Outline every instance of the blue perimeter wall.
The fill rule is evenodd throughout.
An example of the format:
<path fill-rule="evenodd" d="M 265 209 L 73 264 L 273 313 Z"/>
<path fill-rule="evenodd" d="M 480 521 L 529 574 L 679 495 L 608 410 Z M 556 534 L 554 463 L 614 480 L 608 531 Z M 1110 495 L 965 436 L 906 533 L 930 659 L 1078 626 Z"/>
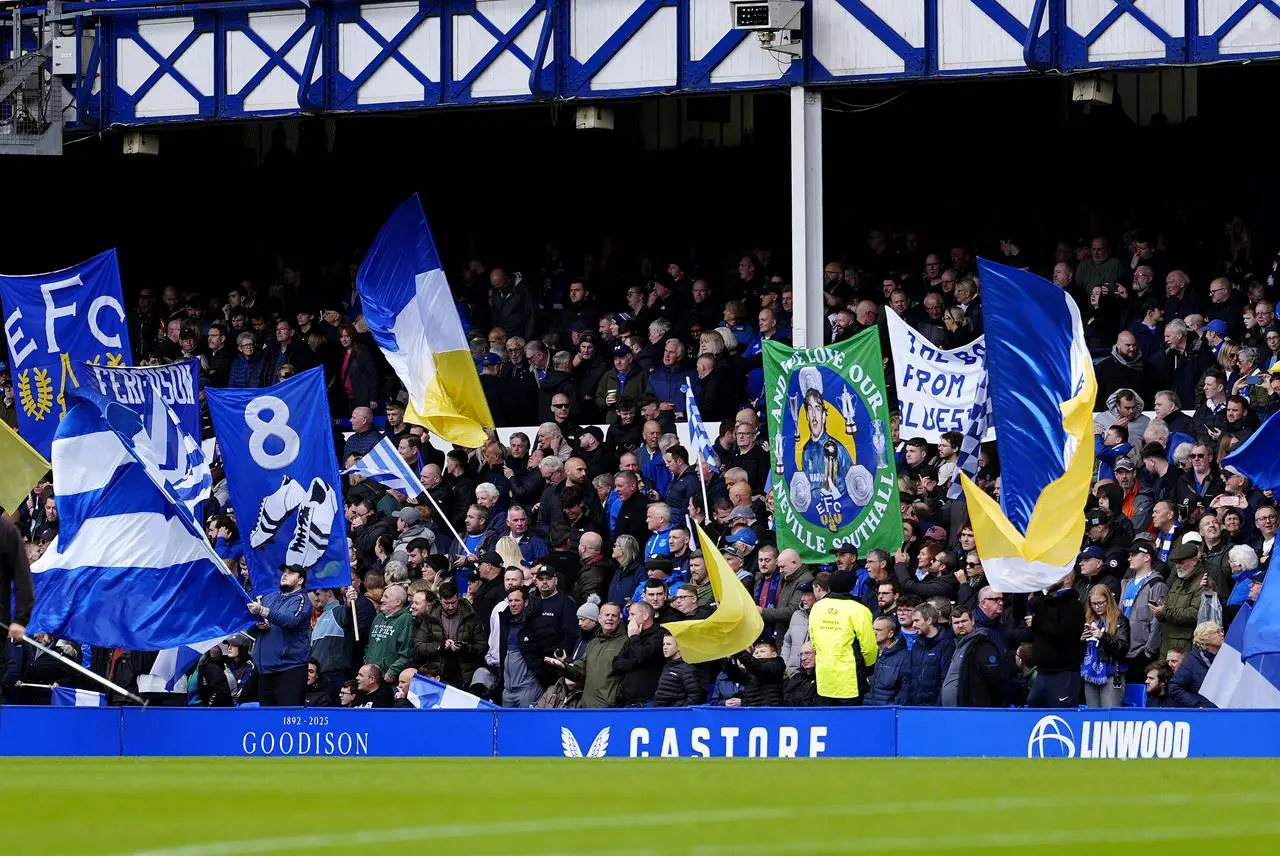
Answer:
<path fill-rule="evenodd" d="M 1110 710 L 1003 710 L 920 708 L 845 708 L 751 709 L 711 707 L 676 709 L 444 711 L 308 709 L 89 708 L 0 707 L 0 756 L 252 756 L 487 757 L 1096 757 L 1135 758 L 1232 757 L 1280 757 L 1280 711 L 1156 710 L 1125 708 Z"/>

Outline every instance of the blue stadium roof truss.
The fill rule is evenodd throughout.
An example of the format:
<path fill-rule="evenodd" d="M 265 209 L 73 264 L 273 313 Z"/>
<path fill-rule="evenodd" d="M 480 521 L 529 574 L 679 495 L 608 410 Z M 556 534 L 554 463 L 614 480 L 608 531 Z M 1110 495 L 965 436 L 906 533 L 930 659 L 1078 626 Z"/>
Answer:
<path fill-rule="evenodd" d="M 602 100 L 659 94 L 691 94 L 814 84 L 881 82 L 1246 61 L 1280 56 L 1280 0 L 807 0 L 803 13 L 804 57 L 791 62 L 761 49 L 752 33 L 731 29 L 727 0 L 312 0 L 239 0 L 162 4 L 132 0 L 102 0 L 96 3 L 65 3 L 65 12 L 75 12 L 81 75 L 63 78 L 71 104 L 68 125 L 85 129 L 170 122 L 564 100 Z M 7 50 L 8 28 L 0 28 L 0 50 Z"/>

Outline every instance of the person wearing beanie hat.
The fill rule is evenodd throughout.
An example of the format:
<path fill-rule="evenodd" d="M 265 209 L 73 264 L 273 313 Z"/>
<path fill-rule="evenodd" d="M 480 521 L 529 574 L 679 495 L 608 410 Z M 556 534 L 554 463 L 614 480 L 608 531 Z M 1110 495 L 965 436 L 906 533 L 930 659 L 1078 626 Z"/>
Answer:
<path fill-rule="evenodd" d="M 580 634 L 579 639 L 573 650 L 569 655 L 568 662 L 576 662 L 585 654 L 588 643 L 598 635 L 600 627 L 600 617 L 599 596 L 593 595 L 575 611 Z"/>
<path fill-rule="evenodd" d="M 829 594 L 815 605 L 810 615 L 810 639 L 815 653 L 815 671 L 820 705 L 829 706 L 861 705 L 865 685 L 878 654 L 872 615 L 868 609 L 851 595 L 856 579 L 853 571 L 839 570 L 831 573 Z"/>

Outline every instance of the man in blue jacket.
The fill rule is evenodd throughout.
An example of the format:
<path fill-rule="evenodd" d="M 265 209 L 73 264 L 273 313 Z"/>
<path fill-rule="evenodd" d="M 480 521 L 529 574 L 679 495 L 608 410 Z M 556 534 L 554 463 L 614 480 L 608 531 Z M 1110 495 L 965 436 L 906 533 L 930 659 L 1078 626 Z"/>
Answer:
<path fill-rule="evenodd" d="M 280 593 L 271 593 L 248 605 L 249 611 L 260 619 L 254 656 L 259 682 L 260 706 L 304 706 L 307 680 L 307 664 L 310 654 L 310 627 L 311 605 L 305 593 L 306 570 L 298 565 L 281 565 Z"/>

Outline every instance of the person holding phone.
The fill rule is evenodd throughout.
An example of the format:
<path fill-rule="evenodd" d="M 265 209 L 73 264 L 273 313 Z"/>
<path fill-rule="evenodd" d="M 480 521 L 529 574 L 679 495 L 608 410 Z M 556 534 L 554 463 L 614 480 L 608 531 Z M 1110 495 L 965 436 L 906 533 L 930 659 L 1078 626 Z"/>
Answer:
<path fill-rule="evenodd" d="M 1129 572 L 1121 582 L 1120 610 L 1130 627 L 1128 650 L 1125 659 L 1127 682 L 1134 683 L 1144 680 L 1146 667 L 1155 661 L 1161 650 L 1163 628 L 1156 614 L 1157 608 L 1162 607 L 1167 591 L 1166 583 L 1154 572 L 1155 549 L 1151 541 L 1139 538 L 1130 548 Z"/>

